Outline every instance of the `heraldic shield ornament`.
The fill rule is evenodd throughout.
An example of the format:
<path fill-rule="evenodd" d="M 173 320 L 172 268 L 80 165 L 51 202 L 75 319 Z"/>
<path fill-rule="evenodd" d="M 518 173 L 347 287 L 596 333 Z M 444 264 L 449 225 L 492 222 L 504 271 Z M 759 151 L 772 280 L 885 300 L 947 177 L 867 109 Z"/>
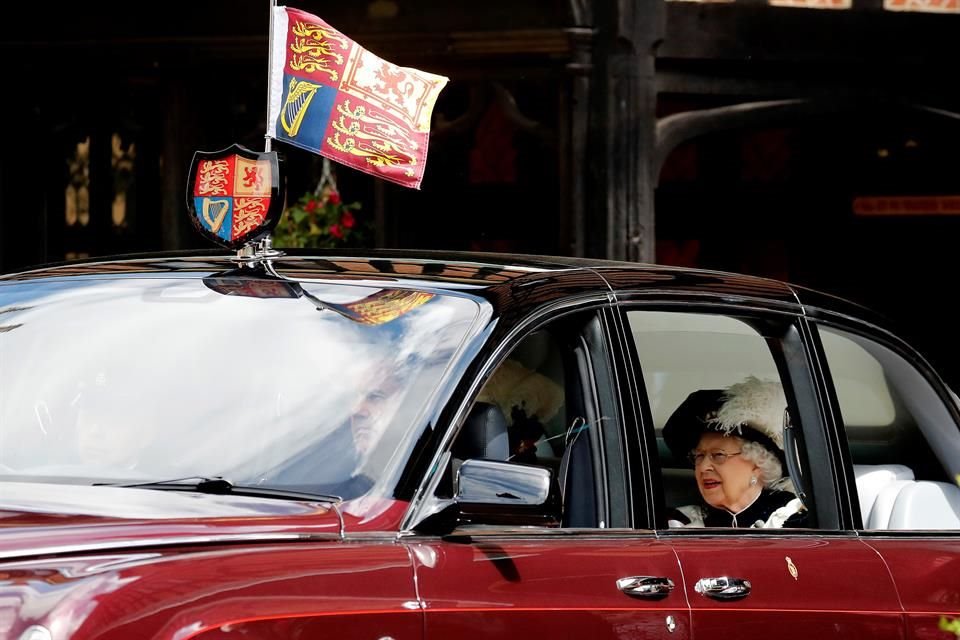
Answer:
<path fill-rule="evenodd" d="M 282 215 L 284 202 L 284 189 L 277 152 L 256 152 L 235 144 L 218 152 L 195 152 L 190 169 L 187 191 L 187 204 L 192 223 L 201 234 L 220 245 L 236 250 L 272 231 Z"/>

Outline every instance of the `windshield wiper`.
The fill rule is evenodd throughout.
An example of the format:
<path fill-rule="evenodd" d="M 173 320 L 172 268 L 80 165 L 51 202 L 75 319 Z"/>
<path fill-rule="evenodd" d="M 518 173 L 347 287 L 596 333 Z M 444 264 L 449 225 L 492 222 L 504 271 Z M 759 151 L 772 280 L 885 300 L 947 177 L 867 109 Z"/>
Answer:
<path fill-rule="evenodd" d="M 97 483 L 93 486 L 107 486 L 125 488 L 140 488 L 160 490 L 189 491 L 218 495 L 230 495 L 284 499 L 307 500 L 320 500 L 334 502 L 342 502 L 342 497 L 334 495 L 290 490 L 259 486 L 236 485 L 223 477 L 214 477 L 192 476 L 167 480 L 132 483 Z"/>

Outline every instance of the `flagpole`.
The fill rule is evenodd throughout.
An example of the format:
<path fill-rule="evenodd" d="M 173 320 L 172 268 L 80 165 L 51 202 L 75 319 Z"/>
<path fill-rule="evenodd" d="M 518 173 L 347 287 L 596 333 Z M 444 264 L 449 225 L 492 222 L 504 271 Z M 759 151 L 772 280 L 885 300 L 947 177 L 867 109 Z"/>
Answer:
<path fill-rule="evenodd" d="M 272 141 L 269 135 L 270 123 L 272 80 L 271 75 L 273 71 L 273 38 L 274 10 L 277 5 L 277 0 L 270 0 L 270 14 L 268 24 L 268 64 L 265 125 L 266 125 L 264 149 L 267 154 L 272 151 Z M 242 257 L 244 250 L 249 248 L 255 256 L 258 255 L 262 257 L 282 255 L 282 253 L 272 249 L 272 233 L 267 233 L 255 245 L 249 244 L 237 253 Z M 264 263 L 270 265 L 269 260 Z"/>
<path fill-rule="evenodd" d="M 269 30 L 268 35 L 268 84 L 266 94 L 267 94 L 266 127 L 268 132 L 270 128 L 269 120 L 271 107 L 271 95 L 272 81 L 271 77 L 273 70 L 273 34 L 274 10 L 277 5 L 277 0 L 270 0 Z M 265 152 L 270 152 L 272 148 L 271 137 L 265 132 Z"/>

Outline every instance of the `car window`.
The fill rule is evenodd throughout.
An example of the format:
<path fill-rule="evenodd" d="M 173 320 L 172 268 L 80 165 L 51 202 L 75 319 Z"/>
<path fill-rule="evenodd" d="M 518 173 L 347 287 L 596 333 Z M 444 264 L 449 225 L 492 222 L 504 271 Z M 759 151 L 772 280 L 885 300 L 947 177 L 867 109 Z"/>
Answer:
<path fill-rule="evenodd" d="M 493 371 L 484 383 L 452 448 L 452 478 L 458 464 L 470 458 L 485 458 L 549 468 L 563 504 L 561 525 L 565 527 L 598 528 L 611 526 L 607 497 L 610 484 L 605 455 L 617 460 L 613 464 L 621 469 L 618 422 L 611 400 L 611 389 L 604 374 L 610 370 L 605 348 L 596 335 L 598 322 L 594 314 L 580 314 L 549 324 L 526 335 Z M 503 424 L 502 432 L 490 424 Z"/>
<path fill-rule="evenodd" d="M 889 347 L 861 335 L 830 326 L 819 326 L 819 332 L 837 399 L 854 472 L 861 520 L 864 528 L 872 530 L 903 529 L 960 529 L 960 489 L 955 482 L 960 466 L 960 432 L 943 398 L 938 394 L 934 384 L 904 357 Z"/>
<path fill-rule="evenodd" d="M 801 500 L 787 464 L 787 444 L 784 439 L 785 414 L 789 408 L 789 384 L 780 373 L 786 369 L 780 330 L 769 329 L 765 323 L 728 315 L 649 310 L 627 310 L 626 315 L 637 358 L 656 439 L 663 494 L 659 524 L 674 527 L 810 527 L 815 518 L 808 504 Z"/>

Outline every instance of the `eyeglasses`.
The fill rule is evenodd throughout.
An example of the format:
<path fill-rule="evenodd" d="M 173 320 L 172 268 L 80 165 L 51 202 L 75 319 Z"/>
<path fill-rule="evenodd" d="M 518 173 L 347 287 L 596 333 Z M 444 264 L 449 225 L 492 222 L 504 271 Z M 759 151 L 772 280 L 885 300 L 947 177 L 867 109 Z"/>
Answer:
<path fill-rule="evenodd" d="M 723 451 L 715 451 L 706 453 L 698 451 L 692 451 L 687 456 L 688 460 L 695 466 L 700 465 L 705 459 L 709 459 L 714 465 L 719 466 L 724 464 L 728 458 L 741 454 L 743 452 L 734 452 L 730 453 Z"/>

